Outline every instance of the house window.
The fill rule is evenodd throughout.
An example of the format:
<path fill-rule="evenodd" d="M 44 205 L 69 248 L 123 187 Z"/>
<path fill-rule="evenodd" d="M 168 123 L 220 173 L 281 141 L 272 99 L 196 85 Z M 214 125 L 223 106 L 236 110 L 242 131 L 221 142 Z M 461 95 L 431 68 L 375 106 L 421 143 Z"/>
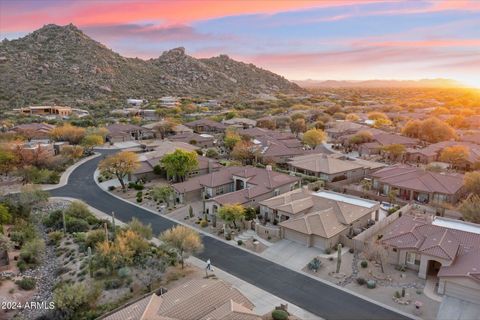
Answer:
<path fill-rule="evenodd" d="M 279 189 L 275 189 L 274 192 L 274 196 L 278 196 L 280 193 Z"/>
<path fill-rule="evenodd" d="M 220 195 L 224 193 L 224 191 L 223 187 L 217 187 L 216 190 L 216 195 Z"/>
<path fill-rule="evenodd" d="M 393 252 L 397 252 L 397 248 L 393 248 L 392 250 Z"/>
<path fill-rule="evenodd" d="M 415 262 L 416 254 L 413 252 L 407 252 L 406 259 L 406 263 L 409 264 L 415 264 Z"/>

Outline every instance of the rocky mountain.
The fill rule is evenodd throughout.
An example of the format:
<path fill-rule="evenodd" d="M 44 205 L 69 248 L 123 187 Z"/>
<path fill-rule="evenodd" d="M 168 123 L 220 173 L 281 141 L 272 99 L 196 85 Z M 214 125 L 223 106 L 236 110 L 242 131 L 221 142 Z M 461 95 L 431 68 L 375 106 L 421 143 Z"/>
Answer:
<path fill-rule="evenodd" d="M 217 97 L 252 97 L 258 94 L 268 94 L 298 92 L 303 91 L 299 86 L 274 73 L 264 70 L 253 65 L 235 61 L 224 55 L 207 59 L 197 59 L 186 54 L 183 47 L 164 52 L 156 59 L 145 60 L 123 57 L 100 43 L 90 38 L 72 24 L 65 26 L 47 25 L 17 40 L 3 40 L 0 44 L 0 105 L 11 107 L 44 103 L 86 103 L 101 99 L 134 97 L 150 99 L 168 95 Z"/>
<path fill-rule="evenodd" d="M 351 87 L 362 88 L 437 88 L 460 87 L 464 87 L 464 85 L 452 79 L 440 79 L 403 80 L 367 80 L 363 81 L 347 80 L 303 80 L 293 81 L 303 88 L 347 88 Z"/>

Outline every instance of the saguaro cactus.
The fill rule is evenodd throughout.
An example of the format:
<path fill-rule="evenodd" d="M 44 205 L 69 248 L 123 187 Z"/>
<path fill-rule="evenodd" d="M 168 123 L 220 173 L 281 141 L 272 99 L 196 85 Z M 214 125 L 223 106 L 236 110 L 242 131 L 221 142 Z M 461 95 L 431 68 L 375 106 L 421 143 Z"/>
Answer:
<path fill-rule="evenodd" d="M 113 239 L 115 239 L 116 235 L 116 229 L 115 218 L 115 214 L 112 210 L 112 223 Z"/>
<path fill-rule="evenodd" d="M 342 246 L 340 243 L 337 246 L 337 264 L 336 273 L 339 273 L 340 272 L 341 262 L 341 258 L 342 252 L 341 254 Z"/>
<path fill-rule="evenodd" d="M 67 233 L 66 220 L 65 212 L 63 210 L 62 214 L 63 226 L 63 230 L 65 234 Z"/>
<path fill-rule="evenodd" d="M 87 251 L 88 253 L 88 257 L 89 271 L 90 277 L 94 278 L 93 277 L 93 271 L 92 256 L 92 252 L 91 247 L 88 247 Z"/>
<path fill-rule="evenodd" d="M 108 243 L 109 239 L 108 226 L 106 222 L 104 224 L 104 228 L 106 240 Z"/>

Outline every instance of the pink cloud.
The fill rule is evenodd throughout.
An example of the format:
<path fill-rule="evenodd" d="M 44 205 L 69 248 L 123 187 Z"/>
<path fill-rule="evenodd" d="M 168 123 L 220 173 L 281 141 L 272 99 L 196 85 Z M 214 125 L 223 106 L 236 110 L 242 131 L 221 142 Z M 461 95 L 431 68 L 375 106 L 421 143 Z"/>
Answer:
<path fill-rule="evenodd" d="M 36 8 L 34 12 L 30 12 L 26 9 L 21 10 L 17 7 L 3 5 L 0 22 L 4 32 L 21 31 L 27 31 L 41 26 L 46 23 L 66 24 L 71 23 L 81 26 L 101 24 L 124 24 L 134 21 L 156 20 L 171 24 L 188 24 L 194 21 L 216 18 L 226 16 L 248 14 L 272 14 L 280 12 L 313 8 L 322 8 L 355 5 L 380 1 L 376 0 L 337 0 L 315 1 L 304 0 L 266 1 L 222 1 L 209 0 L 205 1 L 153 1 L 130 1 L 115 2 L 114 6 L 111 1 L 103 2 L 94 2 L 83 1 L 74 2 L 67 6 L 48 7 L 40 9 Z"/>

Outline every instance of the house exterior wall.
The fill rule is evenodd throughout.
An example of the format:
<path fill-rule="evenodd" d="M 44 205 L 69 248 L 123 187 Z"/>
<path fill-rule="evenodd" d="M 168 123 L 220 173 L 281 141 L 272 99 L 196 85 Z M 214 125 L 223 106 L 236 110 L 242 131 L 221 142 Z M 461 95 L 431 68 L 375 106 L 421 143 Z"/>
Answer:
<path fill-rule="evenodd" d="M 283 238 L 309 247 L 311 246 L 309 236 L 293 230 L 284 228 L 285 227 L 281 227 L 283 236 Z"/>

